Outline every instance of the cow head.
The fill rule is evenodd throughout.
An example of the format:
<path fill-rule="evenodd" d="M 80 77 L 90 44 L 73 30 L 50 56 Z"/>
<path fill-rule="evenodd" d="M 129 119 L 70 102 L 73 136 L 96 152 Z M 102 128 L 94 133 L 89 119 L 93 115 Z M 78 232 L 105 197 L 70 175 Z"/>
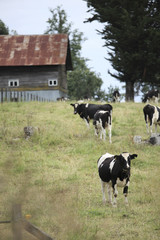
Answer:
<path fill-rule="evenodd" d="M 145 103 L 149 100 L 148 96 L 144 96 L 144 98 L 142 98 L 142 102 Z"/>
<path fill-rule="evenodd" d="M 115 157 L 118 159 L 119 159 L 120 163 L 124 170 L 125 169 L 130 169 L 131 161 L 133 159 L 137 157 L 139 155 L 135 154 L 131 154 L 127 152 L 124 152 L 118 156 Z"/>
<path fill-rule="evenodd" d="M 72 103 L 69 105 L 73 106 L 74 110 L 74 114 L 77 114 L 79 112 L 77 111 L 78 109 L 79 104 L 78 103 L 72 104 Z"/>
<path fill-rule="evenodd" d="M 77 113 L 81 116 L 82 116 L 85 110 L 85 104 L 82 104 L 77 103 L 73 104 L 69 104 L 74 107 L 74 114 L 78 114 Z"/>

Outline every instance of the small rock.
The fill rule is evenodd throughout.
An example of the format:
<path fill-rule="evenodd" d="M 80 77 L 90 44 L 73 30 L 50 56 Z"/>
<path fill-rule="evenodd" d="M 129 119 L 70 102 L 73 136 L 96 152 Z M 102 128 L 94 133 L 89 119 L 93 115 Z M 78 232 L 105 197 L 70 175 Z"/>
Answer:
<path fill-rule="evenodd" d="M 26 126 L 28 127 L 24 127 L 25 138 L 27 139 L 31 137 L 35 132 L 39 132 L 39 128 L 38 127 Z"/>
<path fill-rule="evenodd" d="M 152 135 L 149 140 L 149 144 L 150 143 L 153 145 L 160 145 L 160 135 Z"/>
<path fill-rule="evenodd" d="M 134 136 L 133 140 L 134 142 L 134 143 L 138 144 L 142 143 L 142 139 L 141 136 Z"/>

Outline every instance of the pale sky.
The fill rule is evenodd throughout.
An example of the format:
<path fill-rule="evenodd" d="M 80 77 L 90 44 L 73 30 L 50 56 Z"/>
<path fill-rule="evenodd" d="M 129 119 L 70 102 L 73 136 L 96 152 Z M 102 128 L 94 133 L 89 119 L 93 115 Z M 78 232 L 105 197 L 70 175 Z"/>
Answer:
<path fill-rule="evenodd" d="M 84 35 L 87 39 L 82 45 L 82 49 L 81 56 L 85 58 L 89 59 L 88 66 L 91 70 L 99 74 L 103 81 L 102 89 L 108 92 L 108 88 L 111 84 L 113 88 L 114 87 L 120 87 L 124 85 L 112 77 L 108 74 L 108 70 L 115 72 L 112 68 L 110 63 L 104 58 L 108 57 L 107 55 L 107 48 L 103 46 L 104 42 L 101 38 L 102 36 L 97 34 L 96 29 L 101 30 L 103 27 L 103 25 L 97 22 L 89 23 L 83 23 L 85 19 L 92 15 L 86 12 L 88 10 L 86 2 L 82 0 L 0 0 L 0 18 L 10 30 L 16 30 L 19 35 L 23 35 L 42 34 L 46 31 L 48 25 L 46 21 L 52 16 L 49 10 L 50 8 L 53 9 L 58 6 L 62 6 L 62 10 L 63 8 L 67 14 L 69 23 L 71 22 L 73 23 L 72 30 L 77 29 L 85 34 Z"/>

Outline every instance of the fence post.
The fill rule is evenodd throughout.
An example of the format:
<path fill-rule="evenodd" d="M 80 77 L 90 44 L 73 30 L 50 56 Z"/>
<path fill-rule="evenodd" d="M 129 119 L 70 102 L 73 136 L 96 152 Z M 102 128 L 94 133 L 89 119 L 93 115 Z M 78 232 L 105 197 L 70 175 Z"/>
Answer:
<path fill-rule="evenodd" d="M 1 104 L 3 104 L 3 88 L 1 88 Z"/>
<path fill-rule="evenodd" d="M 10 88 L 10 101 L 9 99 L 10 103 L 12 99 L 12 93 Z"/>
<path fill-rule="evenodd" d="M 12 226 L 13 236 L 13 240 L 22 240 L 22 221 L 21 206 L 20 204 L 13 204 L 12 211 Z"/>
<path fill-rule="evenodd" d="M 24 102 L 26 102 L 26 92 L 24 90 Z"/>
<path fill-rule="evenodd" d="M 7 88 L 5 88 L 5 100 L 7 103 Z"/>
<path fill-rule="evenodd" d="M 19 103 L 19 92 L 17 90 L 17 100 Z"/>

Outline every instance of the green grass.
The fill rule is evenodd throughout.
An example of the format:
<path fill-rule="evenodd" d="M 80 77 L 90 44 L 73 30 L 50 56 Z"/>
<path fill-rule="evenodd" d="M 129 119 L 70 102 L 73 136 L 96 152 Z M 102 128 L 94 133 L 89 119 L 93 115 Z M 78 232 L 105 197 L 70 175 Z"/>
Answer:
<path fill-rule="evenodd" d="M 106 141 L 102 141 L 94 136 L 94 129 L 92 125 L 88 130 L 85 124 L 79 116 L 73 114 L 73 109 L 68 102 L 43 103 L 31 102 L 29 103 L 5 103 L 0 106 L 0 210 L 0 220 L 9 220 L 11 217 L 11 206 L 14 201 L 22 204 L 23 215 L 31 214 L 31 222 L 54 238 L 63 240 L 78 240 L 82 239 L 91 240 L 115 240 L 119 239 L 124 240 L 148 240 L 152 239 L 157 240 L 160 238 L 160 193 L 159 189 L 160 177 L 160 147 L 148 145 L 137 145 L 132 142 L 135 135 L 141 135 L 143 139 L 148 139 L 142 110 L 144 105 L 140 103 L 121 103 L 113 104 L 113 117 L 112 144 L 109 144 L 108 135 Z M 138 154 L 138 158 L 132 161 L 131 181 L 129 189 L 129 207 L 125 207 L 124 202 L 124 198 L 120 187 L 117 202 L 119 203 L 117 208 L 102 204 L 102 198 L 100 182 L 97 170 L 97 161 L 100 156 L 107 152 L 114 154 L 118 154 L 124 151 Z M 26 125 L 37 126 L 41 130 L 28 140 L 25 139 L 23 129 Z M 1 238 L 5 240 L 12 239 L 10 224 L 0 224 L 0 228 Z M 24 240 L 31 240 L 33 236 L 24 234 Z"/>

